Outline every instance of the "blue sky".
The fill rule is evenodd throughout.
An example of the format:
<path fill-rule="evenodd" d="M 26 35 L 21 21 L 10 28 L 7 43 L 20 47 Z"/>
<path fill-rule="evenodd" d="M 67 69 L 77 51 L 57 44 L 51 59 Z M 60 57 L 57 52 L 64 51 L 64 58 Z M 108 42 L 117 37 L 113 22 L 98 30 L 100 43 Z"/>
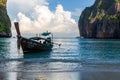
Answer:
<path fill-rule="evenodd" d="M 62 4 L 65 9 L 66 10 L 73 11 L 77 8 L 81 9 L 82 10 L 86 7 L 91 6 L 94 2 L 96 0 L 49 0 L 49 3 L 50 7 L 52 10 L 55 9 L 56 5 L 58 4 Z"/>
<path fill-rule="evenodd" d="M 77 36 L 79 35 L 78 26 L 78 20 L 80 16 L 81 13 L 85 7 L 91 6 L 94 2 L 96 0 L 8 0 L 7 8 L 8 12 L 8 14 L 10 17 L 12 24 L 15 21 L 19 21 L 21 28 L 22 33 L 36 33 L 48 30 L 56 34 L 56 36 Z M 15 32 L 14 28 L 12 28 L 13 33 Z M 36 32 L 31 32 L 31 30 L 33 30 Z"/>
<path fill-rule="evenodd" d="M 81 13 L 85 8 L 86 7 L 93 5 L 93 2 L 94 4 L 95 0 L 48 0 L 49 2 L 49 8 L 53 11 L 54 11 L 56 6 L 58 5 L 56 4 L 63 4 L 61 5 L 65 8 L 64 9 L 72 12 L 76 12 L 76 8 L 77 10 L 78 8 Z M 76 16 L 73 15 L 72 17 L 76 19 L 76 22 L 79 18 L 78 15 Z M 78 14 L 79 14 L 79 13 L 78 12 Z"/>

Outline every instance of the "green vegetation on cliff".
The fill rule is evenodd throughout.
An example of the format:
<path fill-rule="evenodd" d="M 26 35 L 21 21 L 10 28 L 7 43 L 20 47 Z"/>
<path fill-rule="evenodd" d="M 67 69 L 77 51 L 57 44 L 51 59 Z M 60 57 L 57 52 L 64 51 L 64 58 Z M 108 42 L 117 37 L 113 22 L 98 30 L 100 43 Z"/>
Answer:
<path fill-rule="evenodd" d="M 6 8 L 5 8 L 2 6 L 0 6 L 1 10 L 0 8 L 0 32 L 6 32 L 8 32 L 6 33 L 11 32 L 10 30 L 11 24 L 10 20 L 7 14 Z M 3 30 L 4 31 L 2 31 L 2 30 Z"/>
<path fill-rule="evenodd" d="M 0 0 L 0 4 L 1 4 L 5 6 L 7 1 L 5 0 Z"/>
<path fill-rule="evenodd" d="M 87 7 L 82 13 L 80 17 L 79 22 L 80 36 L 87 38 L 120 38 L 120 0 L 96 0 L 94 4 L 90 7 Z"/>
<path fill-rule="evenodd" d="M 120 2 L 120 0 L 115 0 L 115 2 Z"/>
<path fill-rule="evenodd" d="M 90 22 L 91 21 L 94 19 L 94 20 L 97 19 L 100 21 L 100 19 L 101 21 L 104 15 L 105 15 L 105 11 L 107 11 L 110 7 L 112 4 L 113 3 L 102 1 L 104 0 L 98 0 L 94 3 L 96 4 L 92 6 L 92 10 L 91 11 L 90 9 L 91 13 L 95 13 L 93 14 L 89 17 Z"/>
<path fill-rule="evenodd" d="M 104 17 L 108 20 L 120 20 L 120 15 L 119 14 L 115 14 L 113 15 L 107 15 Z"/>
<path fill-rule="evenodd" d="M 6 5 L 6 1 L 8 0 L 0 0 L 0 37 L 10 37 L 11 35 L 11 22 L 9 16 L 7 14 Z"/>
<path fill-rule="evenodd" d="M 4 27 L 6 26 L 2 23 L 0 23 L 0 32 L 10 32 L 8 27 Z"/>

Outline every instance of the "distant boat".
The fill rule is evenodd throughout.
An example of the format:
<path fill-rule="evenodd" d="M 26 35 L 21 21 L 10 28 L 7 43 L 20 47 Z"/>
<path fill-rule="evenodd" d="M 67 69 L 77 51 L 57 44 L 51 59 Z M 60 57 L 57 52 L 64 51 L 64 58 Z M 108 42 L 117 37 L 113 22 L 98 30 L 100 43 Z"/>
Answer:
<path fill-rule="evenodd" d="M 45 32 L 40 35 L 47 36 L 48 36 L 48 37 L 45 38 L 39 37 L 26 38 L 22 37 L 19 29 L 19 23 L 17 22 L 13 23 L 15 24 L 16 32 L 17 32 L 18 42 L 17 40 L 18 44 L 18 48 L 20 49 L 20 45 L 21 46 L 24 53 L 34 52 L 47 51 L 52 50 L 54 42 L 53 44 L 53 38 L 52 34 L 49 32 Z M 47 35 L 51 35 L 52 36 L 50 36 Z"/>

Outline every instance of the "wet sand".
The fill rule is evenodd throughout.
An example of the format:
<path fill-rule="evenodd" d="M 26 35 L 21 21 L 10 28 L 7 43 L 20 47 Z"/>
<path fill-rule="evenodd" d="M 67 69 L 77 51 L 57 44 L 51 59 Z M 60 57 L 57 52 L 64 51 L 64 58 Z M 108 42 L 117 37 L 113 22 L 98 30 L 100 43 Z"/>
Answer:
<path fill-rule="evenodd" d="M 120 72 L 96 72 L 92 71 L 94 72 L 64 72 L 50 73 L 27 73 L 23 72 L 25 73 L 21 72 L 6 72 L 0 73 L 0 80 L 119 80 L 120 78 Z"/>
<path fill-rule="evenodd" d="M 9 62 L 4 62 L 4 63 L 2 66 L 0 65 L 0 69 L 4 69 L 2 70 L 4 71 L 0 70 L 0 80 L 119 80 L 120 78 L 120 67 L 119 69 L 120 64 L 118 63 L 64 63 L 64 65 L 63 67 L 63 63 L 58 62 L 60 63 L 59 64 L 55 62 L 54 61 L 54 65 L 53 66 L 53 62 L 52 64 L 52 67 L 49 66 L 52 63 L 50 63 L 49 64 L 43 63 L 45 64 L 41 63 L 36 63 L 24 62 L 24 64 L 20 63 L 19 66 L 13 67 L 14 66 L 11 66 L 17 64 L 12 62 L 9 64 L 13 64 L 11 65 L 6 65 L 5 63 L 7 63 Z M 60 66 L 62 67 L 57 69 L 59 70 L 56 70 L 56 67 L 60 67 Z M 49 67 L 49 69 L 48 70 L 48 65 Z M 29 66 L 28 67 L 28 68 L 25 67 Z M 39 66 L 44 66 L 42 67 Z M 3 62 L 1 63 L 2 64 Z M 81 65 L 78 65 L 79 64 Z M 45 70 L 42 70 L 43 69 Z"/>

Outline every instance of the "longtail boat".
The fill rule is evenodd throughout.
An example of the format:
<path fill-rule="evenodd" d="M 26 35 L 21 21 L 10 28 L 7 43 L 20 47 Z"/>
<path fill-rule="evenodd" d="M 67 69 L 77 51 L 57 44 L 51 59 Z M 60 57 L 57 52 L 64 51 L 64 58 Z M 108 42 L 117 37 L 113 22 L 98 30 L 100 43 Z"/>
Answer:
<path fill-rule="evenodd" d="M 16 29 L 18 41 L 17 40 L 18 44 L 18 49 L 20 49 L 20 45 L 21 46 L 24 53 L 35 52 L 45 51 L 52 50 L 53 44 L 53 36 L 49 37 L 51 36 L 45 38 L 39 37 L 34 37 L 28 38 L 22 37 L 20 31 L 19 27 L 19 23 L 17 22 L 14 23 Z M 50 32 L 46 32 L 42 33 L 42 35 L 47 36 L 51 34 Z"/>

